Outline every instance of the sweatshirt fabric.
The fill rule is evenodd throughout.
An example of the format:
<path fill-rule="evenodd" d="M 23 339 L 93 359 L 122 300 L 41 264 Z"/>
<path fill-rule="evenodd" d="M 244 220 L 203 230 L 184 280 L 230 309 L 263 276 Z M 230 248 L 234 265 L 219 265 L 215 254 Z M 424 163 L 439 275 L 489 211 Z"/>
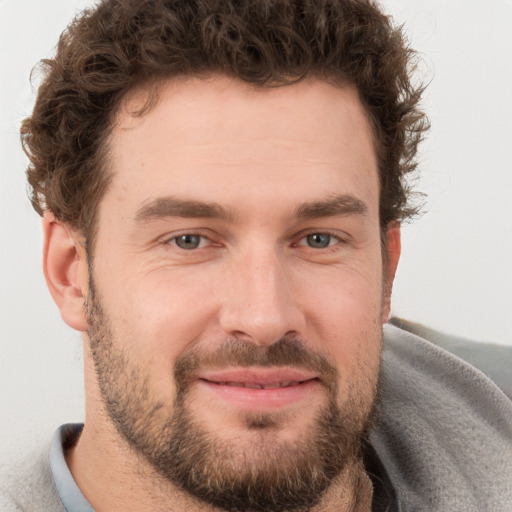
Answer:
<path fill-rule="evenodd" d="M 381 380 L 375 421 L 369 437 L 370 442 L 396 499 L 395 509 L 402 512 L 512 512 L 512 403 L 498 386 L 480 371 L 447 351 L 417 336 L 388 324 L 384 331 L 384 343 Z M 59 464 L 55 459 L 54 446 L 51 463 L 47 447 L 38 455 L 31 455 L 8 471 L 3 470 L 0 476 L 0 512 L 85 512 L 76 503 L 87 503 L 71 478 L 51 474 Z M 62 445 L 61 430 L 56 442 Z"/>

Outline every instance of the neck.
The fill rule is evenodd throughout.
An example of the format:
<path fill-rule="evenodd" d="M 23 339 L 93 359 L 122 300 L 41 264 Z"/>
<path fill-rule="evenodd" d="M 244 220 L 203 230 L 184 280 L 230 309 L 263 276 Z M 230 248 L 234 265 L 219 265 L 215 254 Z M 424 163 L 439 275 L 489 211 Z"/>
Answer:
<path fill-rule="evenodd" d="M 353 464 L 349 465 L 338 479 L 333 484 L 326 493 L 321 503 L 314 509 L 314 512 L 371 512 L 372 505 L 373 489 L 372 483 L 366 471 L 362 460 L 356 460 Z"/>

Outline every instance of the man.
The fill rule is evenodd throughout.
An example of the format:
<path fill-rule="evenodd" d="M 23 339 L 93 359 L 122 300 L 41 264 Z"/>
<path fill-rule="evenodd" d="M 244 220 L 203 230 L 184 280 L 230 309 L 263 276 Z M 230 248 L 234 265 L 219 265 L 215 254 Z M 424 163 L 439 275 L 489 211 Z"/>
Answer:
<path fill-rule="evenodd" d="M 475 369 L 420 339 L 388 326 L 382 366 L 382 326 L 389 317 L 389 297 L 400 253 L 400 221 L 413 213 L 403 177 L 415 168 L 414 153 L 426 123 L 417 106 L 421 93 L 410 85 L 410 53 L 400 33 L 371 1 L 202 1 L 190 2 L 110 0 L 79 17 L 62 37 L 39 92 L 33 115 L 22 126 L 24 144 L 31 161 L 28 172 L 33 204 L 44 220 L 44 269 L 48 286 L 65 322 L 84 335 L 86 417 L 84 425 L 64 425 L 55 435 L 48 459 L 5 487 L 3 510 L 194 511 L 511 510 L 512 408 L 504 393 Z"/>

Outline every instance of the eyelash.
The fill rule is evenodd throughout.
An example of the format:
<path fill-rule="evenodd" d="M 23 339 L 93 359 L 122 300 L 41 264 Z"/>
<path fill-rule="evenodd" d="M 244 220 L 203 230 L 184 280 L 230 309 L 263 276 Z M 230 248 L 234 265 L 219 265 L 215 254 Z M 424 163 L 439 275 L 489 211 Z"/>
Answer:
<path fill-rule="evenodd" d="M 327 251 L 331 251 L 336 250 L 338 245 L 344 243 L 344 240 L 337 234 L 327 231 L 312 231 L 305 234 L 300 237 L 299 242 L 301 242 L 311 236 L 316 235 L 324 235 L 330 237 L 329 245 L 325 247 L 319 248 L 312 247 L 308 245 L 304 244 L 307 248 L 314 250 L 321 251 L 319 250 Z M 334 239 L 335 243 L 331 244 L 332 239 Z M 293 245 L 300 245 L 298 243 Z"/>
<path fill-rule="evenodd" d="M 211 237 L 205 235 L 200 233 L 190 232 L 183 232 L 185 233 L 178 234 L 164 240 L 163 243 L 164 246 L 168 246 L 172 244 L 175 247 L 184 251 L 191 252 L 198 249 L 204 248 L 205 247 L 200 245 L 205 241 L 209 242 L 208 246 L 215 244 Z M 190 249 L 184 249 L 178 246 L 177 240 L 185 236 L 201 238 L 199 247 Z"/>
<path fill-rule="evenodd" d="M 297 242 L 293 243 L 292 246 L 297 247 L 305 247 L 314 251 L 332 251 L 337 250 L 337 246 L 340 244 L 346 244 L 347 242 L 337 234 L 329 231 L 323 231 L 320 230 L 316 231 L 312 231 L 302 234 Z M 163 245 L 168 247 L 170 245 L 185 252 L 192 252 L 199 249 L 203 249 L 215 244 L 215 241 L 209 236 L 195 232 L 183 232 L 185 233 L 178 234 L 164 240 Z M 309 237 L 314 235 L 324 235 L 330 237 L 329 244 L 325 247 L 316 248 L 310 246 L 305 243 L 301 243 Z M 187 249 L 178 246 L 177 241 L 179 238 L 184 236 L 197 237 L 201 239 L 199 247 Z M 210 243 L 206 246 L 200 246 L 204 241 L 208 241 Z M 333 238 L 335 243 L 331 244 Z"/>

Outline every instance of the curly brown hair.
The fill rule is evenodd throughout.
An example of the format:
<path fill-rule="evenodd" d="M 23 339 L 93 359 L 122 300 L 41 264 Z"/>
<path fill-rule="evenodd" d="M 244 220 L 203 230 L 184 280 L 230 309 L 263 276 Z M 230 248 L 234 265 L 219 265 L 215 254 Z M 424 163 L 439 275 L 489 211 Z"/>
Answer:
<path fill-rule="evenodd" d="M 112 127 L 115 113 L 123 97 L 136 86 L 178 76 L 204 76 L 213 72 L 221 72 L 262 87 L 282 86 L 313 75 L 341 84 L 350 83 L 356 85 L 373 127 L 380 174 L 380 220 L 383 231 L 392 221 L 403 219 L 416 212 L 409 203 L 410 192 L 405 176 L 416 168 L 415 154 L 428 122 L 418 106 L 423 87 L 414 87 L 411 79 L 415 58 L 402 33 L 372 0 L 103 0 L 96 8 L 87 10 L 74 20 L 60 38 L 55 58 L 42 61 L 44 75 L 32 115 L 23 122 L 21 132 L 23 148 L 31 160 L 27 172 L 33 207 L 41 214 L 48 209 L 59 220 L 93 239 L 97 208 L 110 179 L 106 141 Z"/>

